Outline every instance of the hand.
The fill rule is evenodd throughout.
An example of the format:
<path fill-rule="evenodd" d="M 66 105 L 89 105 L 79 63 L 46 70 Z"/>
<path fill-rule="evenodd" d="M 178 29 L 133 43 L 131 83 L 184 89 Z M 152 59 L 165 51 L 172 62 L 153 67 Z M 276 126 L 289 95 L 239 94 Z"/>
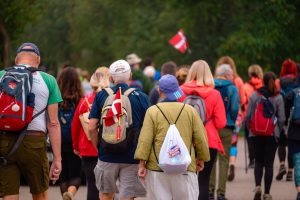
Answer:
<path fill-rule="evenodd" d="M 139 167 L 138 172 L 138 176 L 142 179 L 144 179 L 146 177 L 147 173 L 147 171 L 145 167 Z"/>
<path fill-rule="evenodd" d="M 51 165 L 49 175 L 51 181 L 52 179 L 53 183 L 54 185 L 57 180 L 58 180 L 62 169 L 61 160 L 56 160 L 54 159 Z"/>
<path fill-rule="evenodd" d="M 145 162 L 144 161 L 140 161 L 139 167 L 138 170 L 138 176 L 142 179 L 144 179 L 146 177 L 147 173 L 147 171 L 145 167 Z"/>
<path fill-rule="evenodd" d="M 74 154 L 80 157 L 81 157 L 79 151 L 78 151 L 74 149 L 73 152 Z"/>
<path fill-rule="evenodd" d="M 201 171 L 204 169 L 204 161 L 200 160 L 197 159 L 196 162 L 196 171 L 200 172 Z"/>

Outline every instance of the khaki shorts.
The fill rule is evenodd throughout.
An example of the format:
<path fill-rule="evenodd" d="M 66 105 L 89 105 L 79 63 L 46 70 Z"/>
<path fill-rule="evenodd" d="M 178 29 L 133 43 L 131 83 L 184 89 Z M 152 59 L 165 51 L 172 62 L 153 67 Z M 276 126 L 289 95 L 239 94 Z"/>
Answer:
<path fill-rule="evenodd" d="M 138 164 L 128 164 L 112 163 L 104 162 L 99 160 L 94 170 L 96 182 L 96 186 L 100 193 L 119 193 L 119 198 L 125 198 L 142 197 L 146 195 L 146 192 L 139 180 L 137 175 L 138 169 Z M 116 184 L 117 180 L 119 180 L 119 191 Z"/>
<path fill-rule="evenodd" d="M 147 197 L 152 200 L 198 200 L 199 190 L 198 185 L 198 181 L 196 173 L 191 172 L 187 172 L 182 174 L 174 174 L 170 175 L 163 172 L 158 172 L 147 170 L 146 180 L 145 182 L 148 194 Z"/>
<path fill-rule="evenodd" d="M 40 194 L 48 189 L 49 181 L 49 166 L 46 151 L 46 142 L 45 137 L 33 136 L 28 136 L 26 135 L 23 141 L 17 150 L 9 159 L 7 165 L 3 166 L 0 165 L 0 196 L 3 196 L 19 194 L 20 180 L 21 174 L 23 175 L 30 188 L 30 192 L 33 194 Z M 17 140 L 18 136 L 13 134 L 0 134 L 0 156 L 7 155 L 10 150 Z"/>

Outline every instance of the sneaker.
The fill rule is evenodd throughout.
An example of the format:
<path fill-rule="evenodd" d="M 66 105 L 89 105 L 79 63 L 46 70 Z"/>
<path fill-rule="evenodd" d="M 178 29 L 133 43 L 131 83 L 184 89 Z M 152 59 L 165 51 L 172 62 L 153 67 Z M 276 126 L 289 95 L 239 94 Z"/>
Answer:
<path fill-rule="evenodd" d="M 255 164 L 254 160 L 251 160 L 248 166 L 248 168 L 253 169 L 255 168 Z"/>
<path fill-rule="evenodd" d="M 63 200 L 73 200 L 73 194 L 69 192 L 65 192 L 64 194 L 63 192 Z"/>
<path fill-rule="evenodd" d="M 233 181 L 235 176 L 235 171 L 234 173 L 235 167 L 234 165 L 230 165 L 229 170 L 228 181 Z"/>
<path fill-rule="evenodd" d="M 293 172 L 292 171 L 288 171 L 286 178 L 286 181 L 293 181 Z"/>
<path fill-rule="evenodd" d="M 225 195 L 221 194 L 217 196 L 217 200 L 227 200 L 229 199 L 225 198 Z"/>
<path fill-rule="evenodd" d="M 272 196 L 269 194 L 264 194 L 263 196 L 263 200 L 272 200 Z"/>
<path fill-rule="evenodd" d="M 210 192 L 209 193 L 209 200 L 215 200 L 214 193 Z"/>
<path fill-rule="evenodd" d="M 300 200 L 300 192 L 298 192 L 297 197 L 297 199 L 295 200 Z"/>
<path fill-rule="evenodd" d="M 257 186 L 254 190 L 253 192 L 255 192 L 254 200 L 261 200 L 262 191 L 260 186 Z"/>
<path fill-rule="evenodd" d="M 280 165 L 279 171 L 276 177 L 276 180 L 280 181 L 281 180 L 282 180 L 284 175 L 287 173 L 286 169 L 284 165 Z"/>

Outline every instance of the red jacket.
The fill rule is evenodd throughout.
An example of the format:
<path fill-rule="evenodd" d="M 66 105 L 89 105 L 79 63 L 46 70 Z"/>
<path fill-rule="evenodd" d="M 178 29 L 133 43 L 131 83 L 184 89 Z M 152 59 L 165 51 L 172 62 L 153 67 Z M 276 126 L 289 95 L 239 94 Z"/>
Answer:
<path fill-rule="evenodd" d="M 219 92 L 211 87 L 201 86 L 196 85 L 196 81 L 193 81 L 189 83 L 186 83 L 180 86 L 183 91 L 187 96 L 190 95 L 197 95 L 203 98 L 205 102 L 206 108 L 206 119 L 212 118 L 205 126 L 206 130 L 209 148 L 217 149 L 218 150 L 222 153 L 224 154 L 224 149 L 221 140 L 219 136 L 218 129 L 223 129 L 226 125 L 226 114 L 223 101 L 221 96 Z"/>
<path fill-rule="evenodd" d="M 72 133 L 72 139 L 73 149 L 80 152 L 80 156 L 98 156 L 98 152 L 96 148 L 93 146 L 92 142 L 88 140 L 84 131 L 81 124 L 79 117 L 82 114 L 88 111 L 88 105 L 84 98 L 79 102 L 79 103 L 74 114 L 71 131 Z M 96 93 L 93 93 L 90 97 L 86 97 L 88 101 L 91 105 L 94 100 Z"/>

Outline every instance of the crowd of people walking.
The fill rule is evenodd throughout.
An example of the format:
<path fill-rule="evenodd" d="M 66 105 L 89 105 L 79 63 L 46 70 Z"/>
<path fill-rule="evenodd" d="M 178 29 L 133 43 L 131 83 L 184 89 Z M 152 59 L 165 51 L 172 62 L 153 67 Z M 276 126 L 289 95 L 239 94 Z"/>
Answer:
<path fill-rule="evenodd" d="M 272 72 L 263 72 L 263 68 L 257 64 L 250 65 L 248 69 L 248 81 L 244 82 L 237 72 L 238 68 L 230 56 L 222 56 L 213 67 L 204 60 L 196 60 L 190 65 L 178 65 L 172 61 L 165 62 L 158 71 L 152 58 L 147 58 L 143 61 L 136 53 L 129 54 L 125 60 L 114 61 L 109 67 L 101 66 L 89 77 L 87 73 L 81 73 L 80 69 L 69 65 L 62 67 L 56 81 L 54 77 L 38 69 L 40 62 L 40 51 L 34 43 L 24 43 L 18 49 L 14 67 L 0 71 L 0 196 L 7 200 L 18 199 L 20 176 L 24 175 L 34 199 L 46 199 L 50 180 L 59 182 L 61 194 L 64 200 L 74 200 L 81 184 L 82 172 L 84 172 L 87 186 L 87 200 L 113 200 L 118 192 L 118 199 L 127 200 L 146 196 L 152 200 L 226 200 L 226 182 L 235 180 L 235 167 L 237 156 L 238 138 L 243 131 L 248 148 L 248 168 L 254 168 L 253 200 L 272 200 L 271 186 L 273 181 L 274 162 L 277 150 L 281 167 L 275 178 L 279 182 L 286 174 L 286 181 L 294 181 L 297 190 L 296 199 L 300 200 L 300 65 L 290 59 L 283 61 L 279 78 Z M 47 131 L 50 139 L 54 158 L 49 171 L 45 148 Z M 26 123 L 21 127 L 15 127 L 11 124 L 19 121 Z M 24 88 L 26 84 L 30 88 L 26 94 Z M 23 112 L 23 117 L 14 117 Z M 286 157 L 288 161 L 288 169 L 285 163 Z M 215 177 L 217 169 L 219 176 Z"/>

